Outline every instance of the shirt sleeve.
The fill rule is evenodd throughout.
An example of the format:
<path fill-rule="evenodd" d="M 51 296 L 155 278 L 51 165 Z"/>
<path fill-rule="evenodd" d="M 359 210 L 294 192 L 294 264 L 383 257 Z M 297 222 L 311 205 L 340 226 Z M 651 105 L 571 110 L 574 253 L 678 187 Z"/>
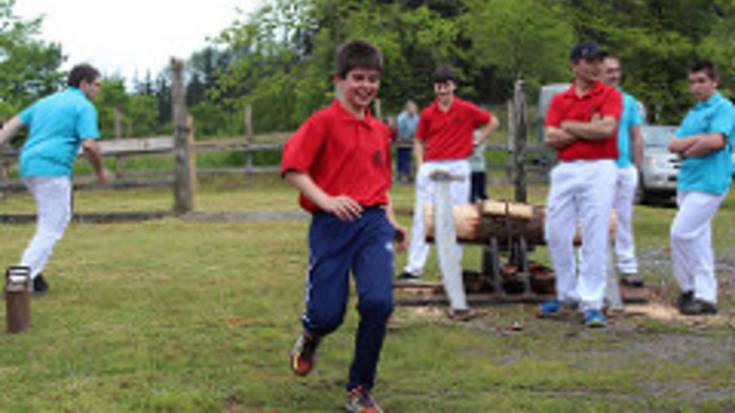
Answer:
<path fill-rule="evenodd" d="M 23 110 L 18 116 L 21 122 L 25 125 L 30 125 L 32 121 L 35 105 L 31 105 Z"/>
<path fill-rule="evenodd" d="M 83 105 L 77 121 L 77 134 L 80 139 L 99 139 L 100 135 L 98 127 L 98 122 L 97 111 L 91 103 L 87 105 Z"/>
<path fill-rule="evenodd" d="M 428 124 L 428 116 L 422 112 L 419 119 L 415 134 L 416 138 L 423 141 L 426 137 L 428 130 L 429 125 Z"/>
<path fill-rule="evenodd" d="M 472 123 L 475 128 L 482 126 L 490 122 L 492 118 L 492 113 L 488 111 L 482 109 L 472 103 L 468 103 L 467 107 L 468 107 L 471 114 Z"/>
<path fill-rule="evenodd" d="M 308 173 L 320 151 L 323 143 L 326 129 L 323 124 L 325 120 L 312 116 L 298 129 L 286 143 L 283 150 L 281 166 L 281 173 L 282 177 L 287 171 L 296 171 L 304 173 Z"/>
<path fill-rule="evenodd" d="M 608 116 L 613 116 L 616 120 L 620 120 L 623 108 L 623 101 L 621 93 L 616 90 L 612 89 L 605 98 L 600 109 L 600 113 L 603 117 Z"/>
<path fill-rule="evenodd" d="M 546 118 L 544 122 L 544 127 L 560 127 L 562 114 L 561 106 L 560 93 L 552 98 L 547 111 Z"/>
<path fill-rule="evenodd" d="M 636 127 L 642 125 L 642 115 L 640 110 L 639 103 L 636 99 L 631 97 L 630 101 L 631 101 L 630 117 L 631 121 L 631 127 Z"/>
<path fill-rule="evenodd" d="M 731 144 L 732 142 L 733 129 L 735 128 L 735 116 L 733 112 L 733 108 L 729 105 L 717 110 L 712 114 L 714 115 L 711 121 L 708 132 L 713 133 L 722 133 Z"/>

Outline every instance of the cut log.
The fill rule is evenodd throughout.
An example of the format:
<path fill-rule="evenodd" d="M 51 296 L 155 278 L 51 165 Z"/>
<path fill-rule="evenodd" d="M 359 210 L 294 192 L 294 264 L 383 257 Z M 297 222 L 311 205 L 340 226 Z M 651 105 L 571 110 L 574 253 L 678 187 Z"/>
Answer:
<path fill-rule="evenodd" d="M 546 211 L 545 207 L 517 203 L 498 201 L 486 201 L 481 204 L 470 204 L 453 206 L 452 210 L 455 226 L 457 241 L 462 243 L 487 244 L 491 237 L 496 237 L 501 244 L 512 238 L 524 236 L 529 246 L 545 244 L 544 226 Z M 434 212 L 432 204 L 426 204 L 424 212 L 425 233 L 427 242 L 434 242 Z M 611 215 L 609 230 L 610 238 L 614 239 L 617 223 L 614 211 Z M 574 245 L 581 245 L 581 221 L 577 226 L 574 241 Z"/>

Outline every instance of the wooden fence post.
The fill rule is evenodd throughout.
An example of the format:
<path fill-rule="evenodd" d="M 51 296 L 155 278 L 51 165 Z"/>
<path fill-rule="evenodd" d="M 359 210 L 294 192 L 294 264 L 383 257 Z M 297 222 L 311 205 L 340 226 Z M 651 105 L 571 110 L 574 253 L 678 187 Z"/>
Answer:
<path fill-rule="evenodd" d="M 514 105 L 512 100 L 507 100 L 507 110 L 508 122 L 506 150 L 506 164 L 505 171 L 506 179 L 504 183 L 509 185 L 513 183 L 514 158 L 515 138 L 515 133 L 516 129 L 515 124 Z"/>
<path fill-rule="evenodd" d="M 528 125 L 527 118 L 527 108 L 524 90 L 524 80 L 518 79 L 515 84 L 514 91 L 514 129 L 515 135 L 514 148 L 515 178 L 514 176 L 515 194 L 515 202 L 527 202 L 527 182 L 525 167 L 525 153 L 526 149 Z"/>
<path fill-rule="evenodd" d="M 252 181 L 253 167 L 253 156 L 252 147 L 254 138 L 253 135 L 252 112 L 252 104 L 247 104 L 245 108 L 244 118 L 245 124 L 245 133 L 246 155 L 246 173 L 247 181 L 250 182 Z"/>
<path fill-rule="evenodd" d="M 172 96 L 172 115 L 174 131 L 174 157 L 175 161 L 174 180 L 174 193 L 175 199 L 174 212 L 181 214 L 194 210 L 194 202 L 196 175 L 196 157 L 193 144 L 193 126 L 187 117 L 183 76 L 183 62 L 178 59 L 172 58 L 171 62 L 172 82 L 171 90 Z"/>
<path fill-rule="evenodd" d="M 114 109 L 114 139 L 119 141 L 122 137 L 122 112 L 120 108 L 116 106 Z M 116 179 L 122 179 L 124 166 L 125 161 L 123 156 L 115 156 L 115 165 L 114 174 Z"/>

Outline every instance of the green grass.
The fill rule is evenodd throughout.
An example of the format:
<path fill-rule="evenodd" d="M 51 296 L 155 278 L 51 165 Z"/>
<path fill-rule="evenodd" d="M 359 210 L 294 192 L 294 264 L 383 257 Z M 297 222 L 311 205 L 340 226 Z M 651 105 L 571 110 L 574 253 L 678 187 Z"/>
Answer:
<path fill-rule="evenodd" d="M 55 251 L 46 271 L 52 289 L 47 296 L 33 299 L 32 328 L 22 335 L 0 335 L 0 412 L 340 412 L 357 319 L 353 296 L 344 325 L 324 341 L 316 371 L 306 379 L 295 379 L 287 369 L 287 353 L 299 329 L 306 256 L 306 221 L 199 223 L 171 218 L 140 223 L 110 224 L 72 224 Z M 376 396 L 387 412 L 730 412 L 735 410 L 735 374 L 732 365 L 735 343 L 731 326 L 693 326 L 639 318 L 615 319 L 607 331 L 589 331 L 573 320 L 535 320 L 533 306 L 509 305 L 492 307 L 488 316 L 461 326 L 445 323 L 438 310 L 397 309 L 397 324 L 389 331 L 380 365 Z M 196 198 L 199 211 L 296 211 L 296 193 L 276 177 L 263 176 L 248 184 L 236 177 L 204 181 Z M 81 191 L 76 194 L 77 212 L 168 209 L 173 195 L 161 189 L 126 191 Z M 637 207 L 635 224 L 639 251 L 658 251 L 666 246 L 673 209 Z M 33 225 L 3 225 L 0 234 L 0 256 L 4 265 L 14 264 L 34 231 Z M 716 218 L 714 237 L 720 259 L 734 249 L 735 196 L 730 197 Z M 675 291 L 669 269 L 645 271 L 644 276 L 671 299 Z M 33 212 L 30 197 L 18 194 L 0 201 L 0 212 Z M 734 306 L 729 274 L 721 274 L 721 311 L 732 318 Z M 413 193 L 410 186 L 397 186 L 392 196 L 400 210 L 411 210 Z M 479 248 L 466 247 L 466 267 L 479 267 Z M 547 189 L 529 187 L 531 201 L 543 204 Z M 509 187 L 490 187 L 491 197 L 511 198 Z M 426 276 L 437 281 L 439 274 L 432 253 Z M 512 333 L 506 329 L 514 319 L 523 323 L 524 331 Z M 545 250 L 540 247 L 533 258 L 547 260 Z M 401 268 L 406 256 L 400 254 L 395 265 Z M 411 218 L 402 214 L 399 219 L 408 226 Z"/>

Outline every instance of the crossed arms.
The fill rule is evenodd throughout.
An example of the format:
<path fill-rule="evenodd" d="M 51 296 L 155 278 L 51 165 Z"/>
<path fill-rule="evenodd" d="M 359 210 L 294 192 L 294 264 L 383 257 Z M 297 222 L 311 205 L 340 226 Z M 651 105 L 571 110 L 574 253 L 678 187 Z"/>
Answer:
<path fill-rule="evenodd" d="M 721 133 L 718 132 L 714 133 L 704 133 L 681 138 L 671 138 L 668 145 L 668 150 L 683 157 L 693 157 L 704 156 L 708 154 L 719 150 L 725 147 L 727 143 L 726 137 Z"/>
<path fill-rule="evenodd" d="M 544 142 L 547 147 L 558 149 L 563 149 L 569 146 L 578 140 L 598 140 L 607 139 L 615 133 L 617 125 L 617 120 L 612 116 L 605 116 L 595 115 L 589 122 L 571 121 L 562 121 L 559 127 L 550 126 L 546 127 L 545 138 Z"/>

